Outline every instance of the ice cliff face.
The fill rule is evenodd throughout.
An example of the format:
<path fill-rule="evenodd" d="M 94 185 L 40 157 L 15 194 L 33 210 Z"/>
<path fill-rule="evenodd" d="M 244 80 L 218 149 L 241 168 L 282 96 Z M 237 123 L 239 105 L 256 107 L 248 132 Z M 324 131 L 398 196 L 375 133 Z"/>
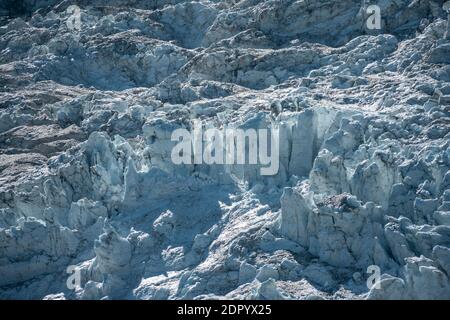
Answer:
<path fill-rule="evenodd" d="M 217 0 L 192 1 L 172 0 L 97 0 L 93 1 L 9 0 L 0 2 L 0 298 L 53 299 L 207 299 L 220 298 L 243 299 L 450 299 L 450 36 L 442 1 L 420 0 L 371 1 Z M 171 159 L 173 130 L 192 127 L 195 119 L 206 127 L 277 128 L 280 134 L 279 171 L 275 176 L 260 176 L 258 165 L 175 165 Z M 366 6 L 375 3 L 381 10 L 381 30 L 368 30 Z M 367 285 L 370 269 L 381 273 L 374 285 Z"/>

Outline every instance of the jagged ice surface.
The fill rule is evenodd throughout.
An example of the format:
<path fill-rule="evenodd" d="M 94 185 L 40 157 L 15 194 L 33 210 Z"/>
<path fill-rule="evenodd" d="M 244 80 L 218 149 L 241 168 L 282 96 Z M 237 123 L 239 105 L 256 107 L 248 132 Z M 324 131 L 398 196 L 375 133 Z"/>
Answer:
<path fill-rule="evenodd" d="M 450 299 L 450 42 L 445 36 L 448 27 L 442 1 L 379 1 L 383 18 L 382 31 L 367 31 L 360 1 L 228 0 L 83 1 L 25 0 L 18 5 L 11 0 L 0 3 L 0 255 L 0 298 L 51 299 L 432 299 Z M 259 165 L 173 165 L 171 133 L 177 128 L 192 128 L 193 120 L 201 120 L 205 127 L 280 128 L 280 169 L 276 176 L 260 176 Z M 382 272 L 380 287 L 367 288 L 366 269 L 375 264 Z M 66 285 L 68 265 L 81 269 L 81 285 L 73 291 Z M 70 29 L 73 3 L 80 7 L 80 30 Z"/>

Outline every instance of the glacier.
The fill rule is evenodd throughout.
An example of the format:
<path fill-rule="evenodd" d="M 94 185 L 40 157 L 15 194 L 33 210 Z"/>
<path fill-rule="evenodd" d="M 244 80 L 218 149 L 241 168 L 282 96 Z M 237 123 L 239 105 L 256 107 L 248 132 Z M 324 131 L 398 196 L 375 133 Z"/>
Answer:
<path fill-rule="evenodd" d="M 450 299 L 450 16 L 442 0 L 324 0 L 320 1 L 302 0 L 3 0 L 0 9 L 0 299 L 247 299 L 335 300 L 350 299 Z M 279 167 L 275 175 L 262 175 L 263 164 L 236 164 L 174 163 L 171 154 L 177 143 L 171 136 L 176 129 L 193 130 L 197 122 L 204 128 L 252 130 L 276 129 L 279 134 Z M 379 6 L 381 29 L 368 29 L 367 5 Z"/>

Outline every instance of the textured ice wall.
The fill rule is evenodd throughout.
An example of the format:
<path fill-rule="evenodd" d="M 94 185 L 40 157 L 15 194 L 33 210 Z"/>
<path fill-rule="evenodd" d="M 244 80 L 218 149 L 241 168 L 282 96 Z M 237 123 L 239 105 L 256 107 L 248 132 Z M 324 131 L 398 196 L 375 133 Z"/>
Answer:
<path fill-rule="evenodd" d="M 368 30 L 362 1 L 126 1 L 25 1 L 19 2 L 4 1 L 0 6 L 0 265 L 0 297 L 38 299 L 194 299 L 227 298 L 238 299 L 375 299 L 406 298 L 421 299 L 450 298 L 450 83 L 450 41 L 443 36 L 448 27 L 442 1 L 379 1 L 382 30 Z M 276 176 L 260 176 L 260 165 L 174 165 L 171 158 L 173 131 L 180 128 L 192 129 L 195 119 L 206 127 L 252 129 L 277 127 L 280 131 L 280 168 Z M 378 285 L 366 285 L 372 269 L 381 271 Z"/>

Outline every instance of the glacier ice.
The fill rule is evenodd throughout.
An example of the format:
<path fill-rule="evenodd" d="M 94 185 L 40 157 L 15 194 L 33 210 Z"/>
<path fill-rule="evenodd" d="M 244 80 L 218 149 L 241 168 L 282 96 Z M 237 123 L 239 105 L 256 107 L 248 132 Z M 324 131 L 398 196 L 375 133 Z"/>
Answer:
<path fill-rule="evenodd" d="M 368 30 L 361 1 L 186 0 L 93 0 L 9 0 L 0 2 L 0 299 L 450 299 L 450 44 L 444 0 L 410 1 L 380 1 L 381 30 Z M 261 175 L 262 164 L 237 164 L 173 163 L 171 155 L 177 142 L 171 139 L 175 129 L 194 130 L 197 123 L 205 129 L 277 129 L 279 133 L 279 169 L 275 175 Z M 80 276 L 76 287 L 66 285 L 74 271 Z M 369 286 L 370 270 L 380 270 L 379 278 Z"/>

